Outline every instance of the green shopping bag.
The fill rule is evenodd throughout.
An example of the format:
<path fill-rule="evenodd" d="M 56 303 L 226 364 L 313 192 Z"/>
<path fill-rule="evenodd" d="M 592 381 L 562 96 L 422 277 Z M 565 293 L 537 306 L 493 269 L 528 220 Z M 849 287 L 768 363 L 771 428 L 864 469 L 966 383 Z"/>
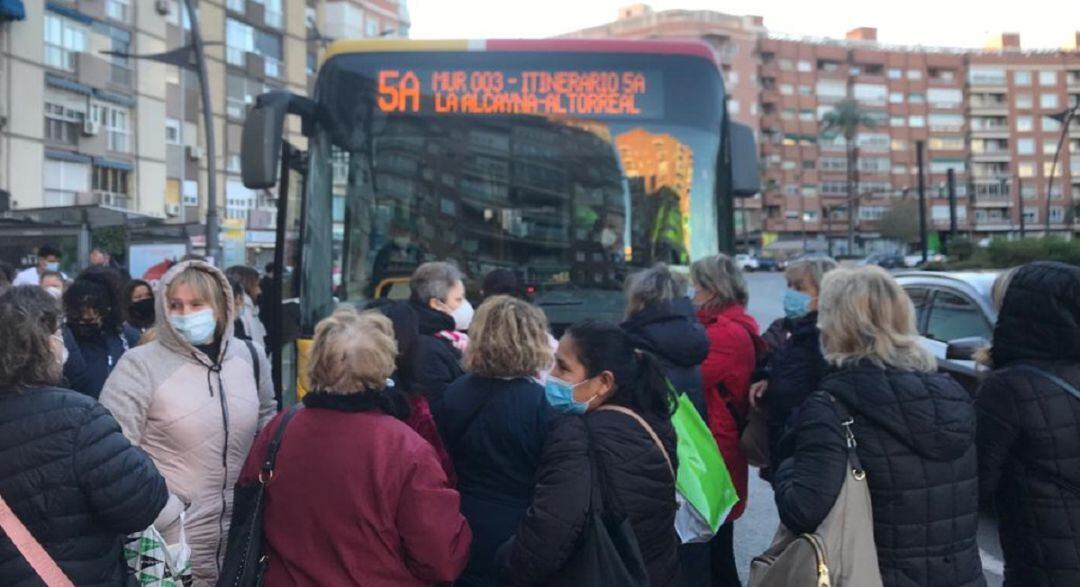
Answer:
<path fill-rule="evenodd" d="M 739 500 L 726 465 L 710 430 L 686 394 L 678 394 L 678 404 L 671 421 L 677 435 L 678 467 L 676 485 L 679 507 L 676 517 L 676 528 L 683 543 L 702 542 L 710 540 Z"/>

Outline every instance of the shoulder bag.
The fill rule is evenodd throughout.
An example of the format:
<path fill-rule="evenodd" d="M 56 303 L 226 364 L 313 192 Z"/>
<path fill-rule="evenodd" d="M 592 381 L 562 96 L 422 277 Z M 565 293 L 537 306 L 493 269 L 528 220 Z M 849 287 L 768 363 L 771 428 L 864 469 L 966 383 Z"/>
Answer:
<path fill-rule="evenodd" d="M 865 474 L 856 452 L 857 443 L 851 428 L 853 420 L 843 404 L 830 395 L 830 400 L 839 417 L 845 437 L 848 464 L 843 484 L 835 504 L 814 533 L 796 534 L 781 524 L 771 546 L 761 555 L 752 560 L 748 587 L 881 587 L 882 583 L 873 531 L 873 523 L 870 496 Z"/>
<path fill-rule="evenodd" d="M 34 571 L 47 587 L 73 587 L 73 583 L 64 573 L 57 564 L 11 509 L 4 499 L 0 495 L 0 527 Z"/>
<path fill-rule="evenodd" d="M 274 477 L 276 458 L 288 423 L 302 407 L 303 403 L 297 403 L 284 414 L 267 449 L 261 469 L 256 482 L 243 485 L 237 484 L 234 490 L 234 503 L 224 562 L 217 584 L 220 587 L 256 587 L 261 585 L 268 561 L 264 548 L 264 535 L 263 531 L 265 490 Z"/>

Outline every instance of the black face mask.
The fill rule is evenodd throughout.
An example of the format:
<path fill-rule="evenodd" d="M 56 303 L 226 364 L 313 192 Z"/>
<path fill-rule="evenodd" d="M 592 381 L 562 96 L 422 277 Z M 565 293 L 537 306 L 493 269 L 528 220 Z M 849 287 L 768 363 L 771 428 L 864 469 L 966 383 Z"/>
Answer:
<path fill-rule="evenodd" d="M 83 340 L 90 340 L 100 338 L 102 334 L 102 325 L 95 322 L 68 322 L 67 325 L 72 334 L 76 339 Z"/>
<path fill-rule="evenodd" d="M 129 316 L 132 322 L 138 325 L 146 326 L 154 323 L 155 319 L 155 302 L 154 298 L 147 298 L 130 304 L 128 308 Z"/>

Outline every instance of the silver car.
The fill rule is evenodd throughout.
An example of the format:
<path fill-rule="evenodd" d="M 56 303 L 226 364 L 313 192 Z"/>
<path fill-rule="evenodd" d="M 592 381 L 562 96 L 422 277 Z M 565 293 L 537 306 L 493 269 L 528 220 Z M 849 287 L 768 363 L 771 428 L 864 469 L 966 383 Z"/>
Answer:
<path fill-rule="evenodd" d="M 913 271 L 896 274 L 896 279 L 909 295 L 915 308 L 918 328 L 924 347 L 931 351 L 938 360 L 939 370 L 951 374 L 972 393 L 978 385 L 979 366 L 971 359 L 972 351 L 983 346 L 989 346 L 997 316 L 990 300 L 991 287 L 1000 272 L 925 272 Z"/>

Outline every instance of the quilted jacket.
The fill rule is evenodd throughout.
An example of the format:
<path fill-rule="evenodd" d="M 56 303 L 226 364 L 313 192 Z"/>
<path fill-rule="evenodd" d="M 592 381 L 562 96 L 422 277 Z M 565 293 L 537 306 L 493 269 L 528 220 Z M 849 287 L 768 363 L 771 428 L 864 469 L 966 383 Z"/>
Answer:
<path fill-rule="evenodd" d="M 258 431 L 275 415 L 276 406 L 268 361 L 262 353 L 252 353 L 244 343 L 234 340 L 231 315 L 221 340 L 218 355 L 213 357 L 187 343 L 169 322 L 165 295 L 157 299 L 157 340 L 126 352 L 106 382 L 100 402 L 113 413 L 130 442 L 146 450 L 168 482 L 169 502 L 154 524 L 170 544 L 179 539 L 180 513 L 186 510 L 184 525 L 192 552 L 192 569 L 196 586 L 213 585 L 216 581 L 232 511 L 233 487 Z M 193 266 L 211 274 L 222 288 L 232 309 L 232 292 L 222 272 L 205 263 L 194 261 L 175 264 L 163 278 L 160 286 L 163 293 L 179 273 Z M 260 361 L 258 381 L 252 363 L 254 356 Z"/>
<path fill-rule="evenodd" d="M 875 542 L 885 587 L 973 587 L 985 585 L 976 537 L 978 520 L 978 487 L 975 443 L 975 412 L 969 394 L 947 375 L 896 370 L 866 363 L 845 367 L 827 375 L 820 384 L 824 392 L 814 392 L 800 409 L 795 430 L 780 442 L 784 457 L 773 480 L 779 519 L 794 532 L 812 532 L 824 520 L 839 494 L 844 479 L 847 457 L 839 419 L 825 391 L 843 403 L 851 414 L 858 455 L 866 472 L 871 495 Z"/>
<path fill-rule="evenodd" d="M 980 489 L 984 505 L 996 506 L 1004 555 L 1006 585 L 1029 586 L 1080 586 L 1080 400 L 1069 395 L 1062 387 L 1043 376 L 1016 369 L 1022 363 L 1042 368 L 1080 389 L 1080 268 L 1058 263 L 1033 263 L 1020 269 L 1010 283 L 994 334 L 992 356 L 996 370 L 983 384 L 977 397 Z"/>
<path fill-rule="evenodd" d="M 146 454 L 125 440 L 116 422 L 96 400 L 74 391 L 55 388 L 36 388 L 20 392 L 4 391 L 0 396 L 0 495 L 73 583 L 80 586 L 122 586 L 127 572 L 121 554 L 124 535 L 148 528 L 165 504 L 168 496 L 165 481 Z M 8 587 L 41 585 L 40 579 L 8 538 L 0 531 L 0 584 Z"/>

